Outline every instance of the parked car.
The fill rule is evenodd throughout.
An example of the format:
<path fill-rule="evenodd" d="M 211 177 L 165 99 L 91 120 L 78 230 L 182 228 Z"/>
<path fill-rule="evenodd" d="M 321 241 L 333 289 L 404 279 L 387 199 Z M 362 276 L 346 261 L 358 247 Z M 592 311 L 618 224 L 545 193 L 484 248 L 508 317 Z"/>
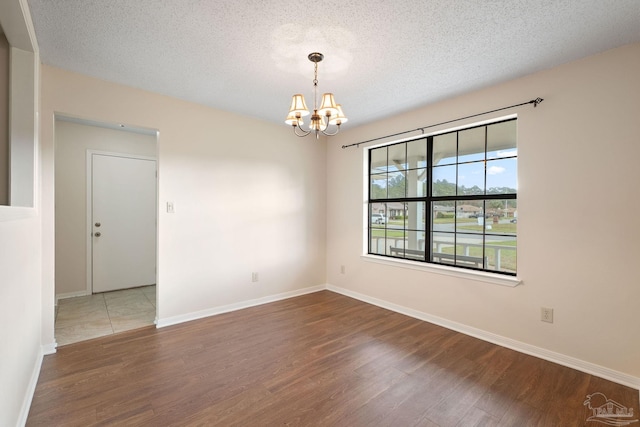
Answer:
<path fill-rule="evenodd" d="M 380 213 L 375 213 L 371 215 L 371 223 L 374 224 L 386 224 L 388 221 L 385 215 Z"/>
<path fill-rule="evenodd" d="M 517 223 L 517 218 L 513 218 L 509 221 L 512 223 Z"/>

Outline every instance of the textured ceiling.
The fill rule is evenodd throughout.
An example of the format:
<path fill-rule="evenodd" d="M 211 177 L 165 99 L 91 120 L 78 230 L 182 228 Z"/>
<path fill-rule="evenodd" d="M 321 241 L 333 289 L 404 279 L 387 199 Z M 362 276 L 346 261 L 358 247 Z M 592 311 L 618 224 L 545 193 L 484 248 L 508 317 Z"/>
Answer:
<path fill-rule="evenodd" d="M 354 127 L 373 120 L 524 75 L 625 44 L 640 41 L 640 0 L 365 0 L 306 2 L 275 0 L 28 0 L 43 63 L 217 108 L 284 124 L 292 93 L 304 93 L 308 104 L 312 103 L 313 64 L 306 59 L 309 52 L 320 51 L 326 56 L 319 66 L 319 92 L 333 92 L 350 120 L 344 127 Z"/>

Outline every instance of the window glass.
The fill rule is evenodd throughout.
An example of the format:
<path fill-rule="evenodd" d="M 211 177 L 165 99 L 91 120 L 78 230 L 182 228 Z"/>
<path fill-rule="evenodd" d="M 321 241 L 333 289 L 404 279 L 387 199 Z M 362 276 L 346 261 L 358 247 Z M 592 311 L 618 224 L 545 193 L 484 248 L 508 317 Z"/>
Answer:
<path fill-rule="evenodd" d="M 486 127 L 483 126 L 460 131 L 458 133 L 458 157 L 457 159 L 458 163 L 473 161 L 484 160 L 485 158 L 485 131 Z"/>
<path fill-rule="evenodd" d="M 387 174 L 378 174 L 376 175 L 370 175 L 370 199 L 382 199 L 387 198 Z"/>
<path fill-rule="evenodd" d="M 453 261 L 453 265 L 474 268 L 485 268 L 483 237 L 481 234 L 472 234 L 458 233 L 456 236 L 456 242 L 455 257 Z"/>
<path fill-rule="evenodd" d="M 385 255 L 385 251 L 386 241 L 384 234 L 384 230 L 372 230 L 370 234 L 369 252 L 370 254 Z"/>
<path fill-rule="evenodd" d="M 487 235 L 486 249 L 487 265 L 486 269 L 497 272 L 515 274 L 517 265 L 517 240 L 516 236 L 492 235 Z"/>
<path fill-rule="evenodd" d="M 396 256 L 405 257 L 405 241 L 406 243 L 405 230 L 403 229 L 387 229 L 387 240 L 386 255 L 392 256 Z"/>
<path fill-rule="evenodd" d="M 451 264 L 453 263 L 454 255 L 455 235 L 454 233 L 436 232 L 432 232 L 431 235 L 432 249 L 431 256 L 429 260 L 436 263 L 446 263 Z"/>
<path fill-rule="evenodd" d="M 421 169 L 413 169 L 406 171 L 406 185 L 407 197 L 421 197 L 426 196 L 427 188 L 426 182 L 427 176 L 427 168 Z"/>
<path fill-rule="evenodd" d="M 484 231 L 486 217 L 485 204 L 484 200 L 466 200 L 463 202 L 458 202 L 458 213 L 456 217 L 456 227 L 455 231 L 459 233 L 477 233 L 482 234 Z"/>
<path fill-rule="evenodd" d="M 390 172 L 388 175 L 388 179 L 387 183 L 388 189 L 388 198 L 404 198 L 406 195 L 406 185 L 405 172 Z"/>
<path fill-rule="evenodd" d="M 370 174 L 378 174 L 387 172 L 387 147 L 381 147 L 374 149 L 370 150 Z"/>
<path fill-rule="evenodd" d="M 392 145 L 388 147 L 388 170 L 392 171 L 399 170 L 403 170 L 407 168 L 406 153 L 406 149 L 407 147 L 405 143 L 401 144 Z"/>
<path fill-rule="evenodd" d="M 438 166 L 452 164 L 456 164 L 457 152 L 457 134 L 454 132 L 445 134 L 439 135 L 433 137 L 433 166 Z"/>
<path fill-rule="evenodd" d="M 432 220 L 431 229 L 435 231 L 440 231 L 453 232 L 454 230 L 457 215 L 456 210 L 456 201 L 438 201 L 436 202 L 432 202 L 431 207 L 431 216 Z"/>
<path fill-rule="evenodd" d="M 512 120 L 487 126 L 487 159 L 496 159 L 517 156 L 516 135 L 516 121 Z"/>
<path fill-rule="evenodd" d="M 458 195 L 479 195 L 484 194 L 485 182 L 485 177 L 484 162 L 476 162 L 472 163 L 458 164 L 458 175 L 457 179 L 458 185 Z"/>
<path fill-rule="evenodd" d="M 371 203 L 370 206 L 370 216 L 369 214 L 370 227 L 377 228 L 385 228 L 387 222 L 386 213 L 386 203 Z"/>
<path fill-rule="evenodd" d="M 427 214 L 425 213 L 426 202 L 407 202 L 405 203 L 387 203 L 387 209 L 394 214 L 390 216 L 386 231 L 387 245 L 387 253 L 391 256 L 409 259 L 425 261 L 425 219 Z"/>
<path fill-rule="evenodd" d="M 492 160 L 486 161 L 486 180 L 487 194 L 495 194 L 512 193 L 516 192 L 517 186 L 517 158 L 506 158 L 508 159 Z"/>
<path fill-rule="evenodd" d="M 425 230 L 425 223 L 426 217 L 425 206 L 425 202 L 407 202 L 406 205 L 407 206 L 406 213 L 406 227 L 409 229 L 423 231 Z"/>
<path fill-rule="evenodd" d="M 455 164 L 448 166 L 440 166 L 432 168 L 432 188 L 433 196 L 455 196 L 457 193 L 456 185 L 457 181 L 457 167 Z"/>
<path fill-rule="evenodd" d="M 427 139 L 419 139 L 407 143 L 407 160 L 408 168 L 414 169 L 415 168 L 425 168 L 427 165 Z"/>

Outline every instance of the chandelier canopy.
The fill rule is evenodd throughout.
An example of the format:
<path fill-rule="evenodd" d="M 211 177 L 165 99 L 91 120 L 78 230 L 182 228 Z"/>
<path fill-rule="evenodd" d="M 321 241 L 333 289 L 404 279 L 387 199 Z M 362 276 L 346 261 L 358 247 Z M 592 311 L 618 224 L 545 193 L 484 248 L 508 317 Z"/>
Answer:
<path fill-rule="evenodd" d="M 303 94 L 297 94 L 293 95 L 289 112 L 286 118 L 285 123 L 292 126 L 295 134 L 300 137 L 306 136 L 313 132 L 318 140 L 320 134 L 331 136 L 338 133 L 342 124 L 348 121 L 347 117 L 343 113 L 341 105 L 335 103 L 334 95 L 331 93 L 323 93 L 320 107 L 318 107 L 318 81 L 317 77 L 318 63 L 322 61 L 324 57 L 322 53 L 314 52 L 308 55 L 308 59 L 314 63 L 314 76 L 313 85 L 314 95 L 313 112 L 311 115 L 308 131 L 303 128 L 303 117 L 309 116 L 310 112 L 306 105 Z M 330 126 L 336 126 L 333 131 L 328 130 Z"/>

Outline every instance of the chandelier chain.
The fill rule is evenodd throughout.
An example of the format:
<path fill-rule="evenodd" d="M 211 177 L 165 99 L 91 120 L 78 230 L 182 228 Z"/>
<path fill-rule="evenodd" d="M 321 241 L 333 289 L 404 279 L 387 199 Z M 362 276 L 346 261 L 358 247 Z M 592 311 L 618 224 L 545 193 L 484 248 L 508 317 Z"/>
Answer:
<path fill-rule="evenodd" d="M 313 82 L 314 86 L 314 104 L 313 106 L 314 112 L 317 108 L 318 102 L 317 98 L 318 88 L 318 81 L 317 77 L 318 71 L 318 62 L 314 62 L 314 78 Z"/>

